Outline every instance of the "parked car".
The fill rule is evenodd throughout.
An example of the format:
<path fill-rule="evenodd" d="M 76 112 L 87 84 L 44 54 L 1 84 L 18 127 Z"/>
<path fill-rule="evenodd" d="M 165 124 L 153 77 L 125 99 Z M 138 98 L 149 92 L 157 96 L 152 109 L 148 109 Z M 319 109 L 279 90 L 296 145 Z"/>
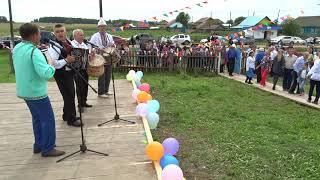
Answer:
<path fill-rule="evenodd" d="M 304 40 L 307 42 L 305 43 L 310 44 L 320 44 L 320 37 L 310 37 Z"/>
<path fill-rule="evenodd" d="M 278 37 L 271 39 L 271 43 L 274 44 L 287 45 L 302 44 L 306 44 L 306 41 L 300 38 L 301 37 L 285 36 L 278 36 Z"/>
<path fill-rule="evenodd" d="M 255 44 L 255 39 L 252 37 L 248 36 L 246 37 L 240 37 L 240 41 L 243 42 L 244 45 L 251 45 Z M 233 39 L 233 41 L 232 39 L 233 43 L 238 43 L 238 39 Z"/>
<path fill-rule="evenodd" d="M 11 41 L 11 36 L 3 36 L 5 37 L 1 37 L 0 40 L 5 46 L 10 47 Z M 21 36 L 14 36 L 14 45 L 15 45 L 21 42 L 22 40 Z"/>
<path fill-rule="evenodd" d="M 181 34 L 177 34 L 179 35 L 175 35 L 170 38 L 170 40 L 173 42 L 171 43 L 182 44 L 189 44 L 191 43 L 191 39 L 189 35 Z"/>

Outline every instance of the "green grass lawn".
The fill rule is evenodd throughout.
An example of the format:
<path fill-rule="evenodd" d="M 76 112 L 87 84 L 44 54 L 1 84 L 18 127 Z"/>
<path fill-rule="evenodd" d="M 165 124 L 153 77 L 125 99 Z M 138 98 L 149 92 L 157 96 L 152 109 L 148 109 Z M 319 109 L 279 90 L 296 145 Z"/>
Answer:
<path fill-rule="evenodd" d="M 175 74 L 146 74 L 143 79 L 153 87 L 154 98 L 160 101 L 161 107 L 159 128 L 153 132 L 155 139 L 161 142 L 168 137 L 176 137 L 180 142 L 181 149 L 178 157 L 187 179 L 292 179 L 320 179 L 320 133 L 319 111 L 314 109 L 302 106 L 283 98 L 222 77 L 193 77 Z"/>
<path fill-rule="evenodd" d="M 14 82 L 15 81 L 14 74 L 10 74 L 9 58 L 9 54 L 8 50 L 0 50 L 0 83 Z"/>

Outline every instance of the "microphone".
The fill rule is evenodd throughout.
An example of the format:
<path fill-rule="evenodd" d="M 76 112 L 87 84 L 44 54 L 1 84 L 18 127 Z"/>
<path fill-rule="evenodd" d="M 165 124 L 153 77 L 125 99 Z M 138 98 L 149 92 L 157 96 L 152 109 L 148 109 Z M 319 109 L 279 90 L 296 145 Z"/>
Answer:
<path fill-rule="evenodd" d="M 55 41 L 52 40 L 48 38 L 46 38 L 45 37 L 44 42 L 49 43 L 53 46 L 54 46 L 60 49 L 64 49 L 63 48 L 60 44 Z"/>
<path fill-rule="evenodd" d="M 86 39 L 85 39 L 82 41 L 86 44 L 89 44 L 90 45 L 94 48 L 98 48 L 98 46 L 90 42 Z"/>

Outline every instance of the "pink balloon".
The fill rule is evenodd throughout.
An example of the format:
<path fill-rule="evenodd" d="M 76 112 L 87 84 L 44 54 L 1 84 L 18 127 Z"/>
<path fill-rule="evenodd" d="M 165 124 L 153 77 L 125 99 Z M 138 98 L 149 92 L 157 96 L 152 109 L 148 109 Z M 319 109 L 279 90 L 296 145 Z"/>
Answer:
<path fill-rule="evenodd" d="M 162 180 L 183 180 L 183 173 L 180 167 L 174 164 L 169 164 L 171 165 L 168 165 L 163 169 L 162 174 Z"/>
<path fill-rule="evenodd" d="M 148 113 L 148 105 L 145 103 L 140 103 L 136 108 L 136 115 L 143 117 L 145 117 Z"/>
<path fill-rule="evenodd" d="M 140 90 L 138 89 L 134 89 L 132 92 L 132 98 L 135 100 L 137 100 L 137 95 L 139 94 Z"/>
<path fill-rule="evenodd" d="M 144 91 L 148 93 L 150 93 L 150 85 L 146 83 L 144 83 L 139 86 L 139 90 Z"/>

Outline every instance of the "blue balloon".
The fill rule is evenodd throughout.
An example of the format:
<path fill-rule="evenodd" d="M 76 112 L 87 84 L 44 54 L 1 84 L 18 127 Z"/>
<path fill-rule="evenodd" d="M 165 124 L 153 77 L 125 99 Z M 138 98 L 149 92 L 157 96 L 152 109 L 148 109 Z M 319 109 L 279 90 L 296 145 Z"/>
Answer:
<path fill-rule="evenodd" d="M 161 158 L 160 163 L 160 164 L 163 170 L 167 165 L 173 164 L 179 166 L 179 162 L 174 156 L 170 155 L 165 155 Z"/>
<path fill-rule="evenodd" d="M 138 71 L 137 73 L 136 71 L 136 75 L 141 78 L 139 79 L 142 79 L 143 75 L 143 72 L 142 71 Z"/>
<path fill-rule="evenodd" d="M 153 112 L 149 112 L 147 116 L 146 116 L 150 129 L 156 129 L 159 122 L 159 115 L 157 113 Z"/>
<path fill-rule="evenodd" d="M 141 82 L 139 81 L 135 81 L 135 83 L 137 87 L 138 88 L 141 84 Z"/>
<path fill-rule="evenodd" d="M 149 112 L 158 112 L 160 108 L 160 103 L 156 100 L 151 100 L 147 102 Z"/>

